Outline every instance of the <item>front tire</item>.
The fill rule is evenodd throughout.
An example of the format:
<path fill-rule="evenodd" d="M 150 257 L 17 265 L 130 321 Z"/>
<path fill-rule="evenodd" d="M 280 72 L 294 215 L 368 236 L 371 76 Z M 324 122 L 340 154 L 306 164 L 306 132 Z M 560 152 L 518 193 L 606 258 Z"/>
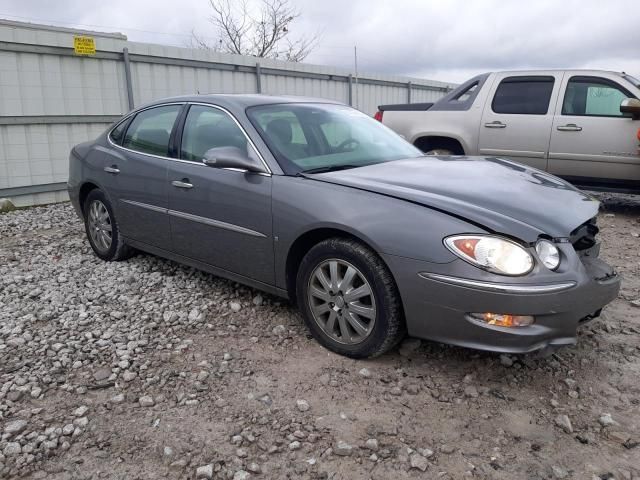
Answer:
<path fill-rule="evenodd" d="M 400 297 L 391 273 L 377 254 L 357 241 L 343 238 L 330 238 L 315 245 L 302 260 L 297 276 L 296 295 L 305 322 L 315 339 L 326 348 L 339 354 L 354 358 L 365 358 L 378 356 L 393 348 L 404 337 L 406 330 Z"/>
<path fill-rule="evenodd" d="M 118 261 L 126 259 L 132 256 L 133 252 L 132 248 L 125 244 L 123 239 L 120 234 L 119 227 L 110 203 L 105 194 L 101 190 L 95 189 L 88 194 L 83 206 L 83 210 L 86 234 L 90 244 L 95 254 L 104 261 Z"/>

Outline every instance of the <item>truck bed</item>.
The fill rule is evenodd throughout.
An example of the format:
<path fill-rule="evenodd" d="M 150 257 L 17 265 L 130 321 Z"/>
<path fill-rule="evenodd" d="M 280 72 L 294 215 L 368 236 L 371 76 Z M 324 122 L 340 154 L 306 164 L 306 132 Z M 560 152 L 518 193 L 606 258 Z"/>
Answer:
<path fill-rule="evenodd" d="M 435 103 L 412 103 L 410 104 L 397 104 L 379 105 L 378 110 L 382 112 L 387 111 L 426 111 L 430 109 Z"/>

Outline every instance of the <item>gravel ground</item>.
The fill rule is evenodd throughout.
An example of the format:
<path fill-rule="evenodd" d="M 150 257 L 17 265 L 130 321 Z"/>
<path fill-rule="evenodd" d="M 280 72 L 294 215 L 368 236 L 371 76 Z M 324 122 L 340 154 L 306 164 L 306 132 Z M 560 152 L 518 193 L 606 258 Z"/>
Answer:
<path fill-rule="evenodd" d="M 600 222 L 604 257 L 618 268 L 625 280 L 619 297 L 598 319 L 583 327 L 577 346 L 566 348 L 547 358 L 499 355 L 407 339 L 398 350 L 371 361 L 355 361 L 331 354 L 311 340 L 295 309 L 285 301 L 180 265 L 144 254 L 122 263 L 102 263 L 91 253 L 80 222 L 68 203 L 0 214 L 0 478 L 92 479 L 209 478 L 381 479 L 399 478 L 574 479 L 640 479 L 640 279 L 640 199 L 605 194 Z"/>

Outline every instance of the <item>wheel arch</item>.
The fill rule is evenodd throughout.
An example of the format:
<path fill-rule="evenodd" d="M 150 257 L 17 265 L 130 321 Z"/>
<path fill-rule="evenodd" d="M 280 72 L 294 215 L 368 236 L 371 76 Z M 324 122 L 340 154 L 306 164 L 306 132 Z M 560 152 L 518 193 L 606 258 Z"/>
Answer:
<path fill-rule="evenodd" d="M 348 230 L 348 228 L 337 226 L 319 226 L 300 234 L 291 244 L 287 252 L 285 264 L 285 280 L 287 293 L 290 300 L 296 304 L 296 281 L 299 265 L 302 259 L 311 248 L 326 239 L 337 237 L 345 238 L 355 240 L 373 251 L 385 265 L 393 277 L 393 273 L 372 242 L 362 236 Z"/>
<path fill-rule="evenodd" d="M 437 135 L 423 135 L 415 138 L 412 144 L 424 152 L 432 149 L 439 148 L 451 150 L 456 155 L 465 155 L 465 149 L 460 139 L 453 137 L 455 136 Z"/>
<path fill-rule="evenodd" d="M 95 183 L 91 181 L 85 181 L 81 186 L 79 190 L 78 199 L 80 208 L 84 214 L 84 206 L 86 199 L 91 191 L 97 189 L 101 188 Z"/>

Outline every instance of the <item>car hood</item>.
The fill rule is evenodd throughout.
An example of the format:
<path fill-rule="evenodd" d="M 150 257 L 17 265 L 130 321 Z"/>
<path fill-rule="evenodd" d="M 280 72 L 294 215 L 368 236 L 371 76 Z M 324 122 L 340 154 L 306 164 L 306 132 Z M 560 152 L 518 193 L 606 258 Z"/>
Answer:
<path fill-rule="evenodd" d="M 495 232 L 515 236 L 526 241 L 535 241 L 540 234 L 546 234 L 557 238 L 568 237 L 575 228 L 598 214 L 599 204 L 597 200 L 558 178 L 546 173 L 505 159 L 488 157 L 446 157 L 426 156 L 388 162 L 362 167 L 326 173 L 307 175 L 311 178 L 399 198 L 429 207 L 466 220 Z"/>

